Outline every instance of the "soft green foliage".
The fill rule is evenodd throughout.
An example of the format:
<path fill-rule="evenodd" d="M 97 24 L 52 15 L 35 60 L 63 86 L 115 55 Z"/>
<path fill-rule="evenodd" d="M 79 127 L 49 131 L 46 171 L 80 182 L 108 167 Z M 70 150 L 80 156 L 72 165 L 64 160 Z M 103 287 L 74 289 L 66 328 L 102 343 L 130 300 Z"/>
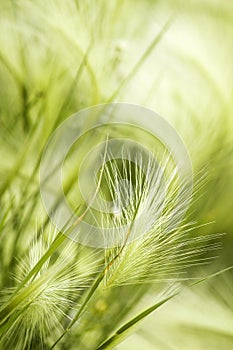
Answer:
<path fill-rule="evenodd" d="M 232 270 L 204 281 L 206 276 L 232 265 L 233 219 L 232 212 L 233 174 L 232 63 L 233 7 L 231 1 L 193 0 L 184 2 L 180 0 L 158 1 L 57 0 L 47 1 L 0 1 L 0 257 L 0 348 L 4 350 L 83 349 L 110 349 L 117 345 L 121 349 L 218 349 L 231 350 L 233 345 L 232 324 Z M 171 159 L 160 153 L 161 164 L 165 168 L 169 186 L 165 205 L 161 211 L 163 176 L 153 159 L 144 159 L 139 151 L 131 163 L 125 160 L 123 148 L 121 160 L 107 162 L 94 190 L 113 201 L 115 212 L 108 215 L 100 215 L 84 204 L 76 192 L 76 166 L 98 136 L 93 133 L 89 141 L 82 141 L 79 156 L 74 164 L 71 155 L 67 162 L 68 175 L 63 190 L 81 218 L 95 221 L 100 227 L 113 226 L 117 236 L 122 225 L 130 227 L 117 248 L 99 249 L 82 246 L 53 229 L 41 201 L 38 177 L 41 157 L 48 138 L 58 125 L 72 114 L 86 107 L 109 101 L 123 101 L 147 106 L 167 118 L 183 138 L 190 154 L 194 169 L 195 189 L 191 207 L 185 218 L 176 225 L 176 216 L 182 208 L 182 201 L 177 206 L 176 193 L 185 183 L 179 183 Z M 132 330 L 153 311 L 156 311 L 135 335 L 119 345 Z M 135 192 L 133 197 L 125 177 L 135 185 Z M 145 161 L 146 175 L 140 170 Z M 125 131 L 125 137 L 132 135 L 130 129 Z M 141 236 L 136 240 L 129 242 L 133 236 Z M 105 158 L 111 155 L 106 149 Z M 202 284 L 194 283 L 203 279 Z"/>
<path fill-rule="evenodd" d="M 219 349 L 230 350 L 232 347 L 233 336 L 232 331 L 233 322 L 232 291 L 232 273 L 227 272 L 210 280 L 201 286 L 199 285 L 192 288 L 184 288 L 180 296 L 176 298 L 163 308 L 147 320 L 135 336 L 128 339 L 119 348 L 123 350 L 128 349 L 138 349 L 145 348 L 149 350 L 156 349 L 177 349 L 179 343 L 179 349 L 186 350 L 187 348 L 194 349 Z"/>

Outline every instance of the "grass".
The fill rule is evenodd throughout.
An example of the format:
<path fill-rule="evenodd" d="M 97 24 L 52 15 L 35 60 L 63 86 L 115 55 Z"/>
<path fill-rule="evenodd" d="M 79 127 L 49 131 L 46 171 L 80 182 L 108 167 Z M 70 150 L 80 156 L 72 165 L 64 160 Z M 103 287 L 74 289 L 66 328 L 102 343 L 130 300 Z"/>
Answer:
<path fill-rule="evenodd" d="M 224 270 L 232 265 L 232 177 L 233 173 L 232 110 L 232 25 L 233 7 L 228 1 L 190 1 L 184 4 L 179 0 L 159 1 L 52 1 L 48 2 L 22 0 L 0 3 L 0 249 L 0 348 L 17 350 L 68 349 L 126 349 L 130 348 L 163 349 L 187 349 L 193 343 L 195 349 L 231 349 L 233 342 L 231 327 L 232 309 L 232 270 Z M 181 222 L 176 219 L 183 202 L 177 203 L 177 193 L 183 193 L 185 202 L 185 185 L 177 175 L 174 161 L 157 141 L 156 145 L 150 135 L 127 126 L 95 129 L 86 133 L 72 148 L 65 158 L 63 166 L 64 180 L 62 184 L 68 203 L 80 219 L 66 222 L 64 230 L 56 230 L 45 210 L 40 196 L 39 173 L 43 152 L 49 138 L 59 125 L 81 109 L 101 103 L 121 101 L 145 106 L 164 116 L 181 136 L 190 154 L 194 173 L 194 191 L 190 208 Z M 67 237 L 73 229 L 82 230 L 83 221 L 97 226 L 102 233 L 109 226 L 119 240 L 117 245 L 102 247 L 85 246 Z M 76 172 L 84 167 L 84 190 L 90 200 L 89 204 L 85 202 L 78 188 Z M 88 162 L 89 151 L 99 142 L 103 143 L 100 149 L 103 157 Z M 131 138 L 151 149 L 152 158 L 144 154 L 138 145 L 132 147 L 124 140 Z M 121 155 L 111 161 L 115 150 L 112 139 L 122 137 L 116 147 Z M 91 127 L 101 120 L 95 115 L 85 122 Z M 107 206 L 106 211 L 101 212 L 92 207 L 101 202 Z M 169 184 L 166 200 L 163 202 L 164 181 Z M 93 176 L 96 164 L 100 161 L 103 168 Z M 114 210 L 108 212 L 107 201 L 112 204 Z"/>

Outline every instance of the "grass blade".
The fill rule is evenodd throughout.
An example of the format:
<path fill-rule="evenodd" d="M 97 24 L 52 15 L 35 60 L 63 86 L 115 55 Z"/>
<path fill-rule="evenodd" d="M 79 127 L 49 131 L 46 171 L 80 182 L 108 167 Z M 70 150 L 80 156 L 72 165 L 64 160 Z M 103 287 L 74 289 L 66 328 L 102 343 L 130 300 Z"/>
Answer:
<path fill-rule="evenodd" d="M 110 349 L 111 349 L 116 345 L 123 341 L 128 334 L 132 329 L 135 326 L 154 311 L 171 299 L 176 295 L 176 293 L 172 295 L 163 299 L 147 309 L 140 313 L 136 316 L 126 323 L 116 331 L 116 333 L 98 347 L 97 350 Z"/>
<path fill-rule="evenodd" d="M 171 24 L 172 19 L 169 19 L 165 24 L 160 31 L 155 37 L 151 43 L 133 67 L 132 69 L 126 77 L 120 84 L 114 92 L 109 98 L 108 101 L 113 101 L 119 93 L 122 88 L 126 85 L 137 72 L 140 68 L 141 66 L 149 56 L 157 45 L 160 42 L 164 35 L 167 31 Z"/>

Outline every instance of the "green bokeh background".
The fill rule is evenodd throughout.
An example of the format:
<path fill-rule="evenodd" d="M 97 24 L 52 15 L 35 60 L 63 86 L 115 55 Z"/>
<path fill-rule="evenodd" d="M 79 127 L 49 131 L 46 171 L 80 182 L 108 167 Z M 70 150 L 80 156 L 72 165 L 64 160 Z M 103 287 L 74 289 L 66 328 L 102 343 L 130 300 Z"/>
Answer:
<path fill-rule="evenodd" d="M 193 165 L 195 182 L 199 184 L 195 200 L 191 207 L 189 219 L 199 225 L 210 223 L 196 229 L 194 234 L 225 233 L 221 238 L 222 249 L 218 251 L 218 257 L 207 267 L 193 269 L 192 276 L 204 276 L 233 265 L 233 102 L 233 2 L 225 0 L 151 1 L 147 0 L 109 1 L 105 0 L 59 1 L 2 1 L 0 3 L 0 210 L 0 284 L 2 289 L 13 286 L 10 276 L 15 270 L 16 258 L 23 256 L 31 241 L 33 232 L 48 219 L 40 199 L 38 173 L 42 151 L 49 136 L 62 121 L 83 108 L 101 103 L 118 101 L 142 105 L 155 111 L 168 120 L 182 138 L 189 152 Z M 193 288 L 185 286 L 180 296 L 162 308 L 142 324 L 136 333 L 119 345 L 119 350 L 136 349 L 158 349 L 229 350 L 233 348 L 233 273 L 228 271 Z M 90 306 L 91 310 L 80 329 L 75 331 L 70 339 L 60 345 L 59 349 L 95 349 L 99 341 L 113 332 L 126 316 L 146 305 L 153 299 L 158 287 L 151 288 L 145 299 L 141 297 L 148 287 L 131 286 L 107 292 Z M 159 39 L 155 39 L 168 21 L 169 24 Z M 66 186 L 73 183 L 72 172 Z M 114 316 L 120 309 L 119 320 Z"/>

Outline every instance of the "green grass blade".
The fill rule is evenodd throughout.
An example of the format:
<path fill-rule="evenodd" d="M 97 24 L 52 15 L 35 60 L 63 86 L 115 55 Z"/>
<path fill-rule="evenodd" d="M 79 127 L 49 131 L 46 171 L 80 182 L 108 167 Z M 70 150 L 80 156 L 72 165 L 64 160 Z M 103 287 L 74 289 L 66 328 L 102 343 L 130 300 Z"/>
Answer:
<path fill-rule="evenodd" d="M 140 58 L 133 67 L 132 69 L 126 77 L 120 84 L 114 92 L 109 98 L 108 101 L 113 101 L 117 96 L 121 90 L 134 76 L 152 52 L 161 40 L 171 25 L 172 19 L 169 19 L 165 24 L 160 31 L 155 37 L 151 43 L 147 48 Z"/>
<path fill-rule="evenodd" d="M 128 334 L 132 329 L 134 327 L 139 323 L 146 317 L 161 306 L 174 297 L 177 294 L 172 294 L 174 295 L 169 296 L 158 302 L 152 306 L 140 313 L 136 316 L 126 323 L 116 331 L 116 333 L 98 347 L 97 350 L 110 349 L 111 349 L 118 344 L 123 341 Z"/>

